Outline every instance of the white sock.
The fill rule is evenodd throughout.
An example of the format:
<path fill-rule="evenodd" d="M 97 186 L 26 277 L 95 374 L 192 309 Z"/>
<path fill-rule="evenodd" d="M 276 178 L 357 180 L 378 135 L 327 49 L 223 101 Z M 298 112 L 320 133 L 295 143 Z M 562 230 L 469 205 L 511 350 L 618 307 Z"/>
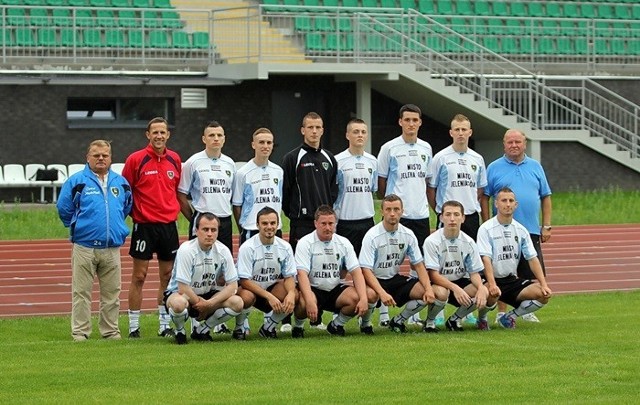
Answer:
<path fill-rule="evenodd" d="M 141 312 L 140 310 L 128 310 L 129 324 L 129 331 L 130 333 L 140 328 L 139 325 L 139 319 Z"/>
<path fill-rule="evenodd" d="M 426 307 L 426 303 L 421 300 L 411 300 L 406 303 L 404 308 L 400 314 L 393 319 L 399 323 L 403 323 L 410 317 L 421 310 Z"/>
<path fill-rule="evenodd" d="M 371 320 L 374 309 L 376 305 L 375 303 L 369 303 L 368 306 L 368 311 L 361 317 L 361 321 L 360 326 L 363 327 L 371 326 Z"/>
<path fill-rule="evenodd" d="M 431 303 L 428 307 L 427 318 L 427 322 L 434 322 L 435 320 L 440 314 L 442 312 L 444 318 L 444 312 L 443 310 L 446 304 L 446 301 L 443 301 L 436 299 L 432 305 Z"/>
<path fill-rule="evenodd" d="M 379 309 L 380 317 L 380 321 L 388 321 L 389 319 L 389 310 L 387 305 L 381 303 Z"/>
<path fill-rule="evenodd" d="M 341 311 L 333 322 L 334 324 L 339 326 L 343 326 L 350 320 L 355 316 L 351 315 L 345 315 Z"/>
<path fill-rule="evenodd" d="M 161 332 L 165 330 L 166 329 L 170 328 L 170 322 L 171 318 L 169 314 L 168 314 L 164 305 L 158 305 L 159 321 L 159 332 Z"/>
<path fill-rule="evenodd" d="M 181 333 L 186 334 L 184 328 L 186 322 L 188 318 L 188 310 L 186 309 L 179 313 L 175 313 L 171 307 L 169 310 L 169 314 L 174 324 L 176 329 L 176 333 Z"/>
<path fill-rule="evenodd" d="M 515 314 L 516 316 L 520 316 L 537 311 L 545 305 L 536 300 L 525 300 L 520 303 L 519 308 L 515 308 L 509 312 Z"/>
<path fill-rule="evenodd" d="M 233 317 L 238 316 L 240 313 L 235 311 L 230 308 L 224 307 L 216 310 L 212 315 L 199 325 L 200 326 L 196 329 L 197 333 L 201 334 L 208 333 L 211 329 L 220 324 L 225 322 Z"/>

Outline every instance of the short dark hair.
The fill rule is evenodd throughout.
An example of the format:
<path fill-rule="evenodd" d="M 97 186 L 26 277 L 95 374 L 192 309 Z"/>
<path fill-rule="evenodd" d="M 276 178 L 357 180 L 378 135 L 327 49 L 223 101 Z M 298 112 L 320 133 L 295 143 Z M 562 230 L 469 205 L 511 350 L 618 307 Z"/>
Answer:
<path fill-rule="evenodd" d="M 382 201 L 381 206 L 384 206 L 384 203 L 387 202 L 393 202 L 398 201 L 401 203 L 401 207 L 403 207 L 403 203 L 401 198 L 398 195 L 394 194 L 389 194 L 384 197 Z"/>
<path fill-rule="evenodd" d="M 314 112 L 308 112 L 303 118 L 302 123 L 302 127 L 304 127 L 307 119 L 321 119 L 322 121 L 322 118 L 318 113 Z"/>
<path fill-rule="evenodd" d="M 444 212 L 444 208 L 447 207 L 458 207 L 463 215 L 464 215 L 464 208 L 463 204 L 458 201 L 454 200 L 449 200 L 445 202 L 444 202 L 441 209 L 442 209 L 442 212 Z"/>
<path fill-rule="evenodd" d="M 515 196 L 515 192 L 510 188 L 505 186 L 506 187 L 502 187 L 496 194 L 496 196 L 500 193 L 513 193 Z"/>
<path fill-rule="evenodd" d="M 261 209 L 258 212 L 256 216 L 256 223 L 259 223 L 261 215 L 262 216 L 272 214 L 276 214 L 277 219 L 278 217 L 278 223 L 280 219 L 277 211 L 269 206 L 266 206 Z"/>
<path fill-rule="evenodd" d="M 204 218 L 208 220 L 216 220 L 218 226 L 220 225 L 220 221 L 218 217 L 214 214 L 209 212 L 206 212 L 199 214 L 196 219 L 195 225 L 196 229 L 199 229 L 200 223 L 203 217 Z"/>
<path fill-rule="evenodd" d="M 150 120 L 147 125 L 147 132 L 150 131 L 150 127 L 154 124 L 159 123 L 164 123 L 167 127 L 168 129 L 169 125 L 166 119 L 162 117 L 155 117 Z"/>
<path fill-rule="evenodd" d="M 366 122 L 363 120 L 359 118 L 352 118 L 347 124 L 346 128 L 347 132 L 349 131 L 351 126 L 354 124 L 362 124 L 366 125 Z"/>
<path fill-rule="evenodd" d="M 417 113 L 422 116 L 421 110 L 417 105 L 413 104 L 405 104 L 400 108 L 399 113 L 399 118 L 403 117 L 404 112 L 410 112 Z"/>
<path fill-rule="evenodd" d="M 214 128 L 221 127 L 220 123 L 214 119 L 207 124 L 205 128 Z"/>
<path fill-rule="evenodd" d="M 315 212 L 314 217 L 315 220 L 318 220 L 320 216 L 327 215 L 331 215 L 336 216 L 336 214 L 332 207 L 328 205 L 324 204 L 319 206 Z"/>

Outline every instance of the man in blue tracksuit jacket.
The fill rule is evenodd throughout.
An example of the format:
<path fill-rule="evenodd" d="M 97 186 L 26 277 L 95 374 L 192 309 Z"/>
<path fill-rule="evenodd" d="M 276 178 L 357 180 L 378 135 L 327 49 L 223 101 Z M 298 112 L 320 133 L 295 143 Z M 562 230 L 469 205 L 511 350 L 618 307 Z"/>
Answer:
<path fill-rule="evenodd" d="M 72 255 L 72 307 L 71 322 L 72 336 L 75 341 L 83 341 L 89 338 L 92 330 L 91 319 L 91 298 L 92 286 L 95 275 L 99 278 L 100 294 L 99 330 L 102 337 L 109 339 L 119 339 L 118 319 L 120 305 L 121 271 L 120 248 L 124 243 L 129 232 L 125 219 L 131 210 L 132 204 L 131 188 L 125 178 L 109 169 L 112 160 L 110 142 L 102 140 L 95 140 L 89 146 L 84 170 L 73 175 L 63 184 L 57 204 L 58 213 L 64 225 L 70 229 L 70 239 L 73 244 Z"/>

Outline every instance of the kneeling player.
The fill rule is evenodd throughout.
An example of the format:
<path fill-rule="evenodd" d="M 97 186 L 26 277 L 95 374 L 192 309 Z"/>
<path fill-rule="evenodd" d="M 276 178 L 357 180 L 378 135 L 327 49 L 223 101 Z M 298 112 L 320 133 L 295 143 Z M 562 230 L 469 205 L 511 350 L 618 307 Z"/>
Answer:
<path fill-rule="evenodd" d="M 212 341 L 209 330 L 215 326 L 239 314 L 242 309 L 242 299 L 236 295 L 237 287 L 237 274 L 231 253 L 227 247 L 217 240 L 219 222 L 217 217 L 210 213 L 203 213 L 196 221 L 196 238 L 183 243 L 178 249 L 170 281 L 164 295 L 164 304 L 168 311 L 175 326 L 175 335 L 176 343 L 181 344 L 187 343 L 185 328 L 186 320 L 191 317 L 204 321 L 190 334 L 193 340 Z"/>
<path fill-rule="evenodd" d="M 279 215 L 275 210 L 269 207 L 264 207 L 257 214 L 257 221 L 258 233 L 246 241 L 240 246 L 237 264 L 241 287 L 238 292 L 244 303 L 244 310 L 236 319 L 236 326 L 232 335 L 235 339 L 242 340 L 247 339 L 243 327 L 249 308 L 253 306 L 268 314 L 264 318 L 264 323 L 259 332 L 260 336 L 267 338 L 277 338 L 276 326 L 286 316 L 292 313 L 298 298 L 295 282 L 296 269 L 293 251 L 289 243 L 276 236 L 279 223 Z"/>
<path fill-rule="evenodd" d="M 514 307 L 499 320 L 500 325 L 510 329 L 515 328 L 516 318 L 538 310 L 546 304 L 552 295 L 552 291 L 548 286 L 534 246 L 529 234 L 525 227 L 513 219 L 513 214 L 517 206 L 516 196 L 511 189 L 505 187 L 498 192 L 494 200 L 498 213 L 492 218 L 481 225 L 478 234 L 478 246 L 484 265 L 487 282 L 490 291 L 500 291 L 500 300 Z M 528 261 L 531 269 L 538 282 L 517 278 L 517 267 L 521 254 Z"/>
<path fill-rule="evenodd" d="M 426 322 L 423 330 L 429 333 L 438 332 L 435 322 L 436 315 L 445 307 L 447 301 L 458 309 L 445 323 L 447 329 L 454 331 L 462 331 L 461 320 L 468 314 L 479 308 L 478 328 L 482 330 L 489 330 L 485 315 L 489 310 L 494 309 L 499 295 L 490 295 L 488 290 L 484 285 L 480 274 L 483 269 L 483 265 L 475 242 L 461 230 L 461 226 L 465 219 L 463 205 L 457 201 L 448 201 L 443 203 L 439 220 L 444 226 L 427 237 L 423 246 L 425 258 L 425 265 L 429 273 L 436 299 L 429 309 Z"/>
<path fill-rule="evenodd" d="M 327 331 L 332 335 L 345 336 L 344 325 L 356 315 L 362 316 L 361 332 L 370 335 L 374 333 L 371 324 L 371 315 L 378 298 L 374 291 L 367 288 L 353 247 L 347 239 L 335 233 L 336 215 L 332 208 L 323 204 L 316 210 L 314 224 L 316 230 L 300 239 L 295 252 L 299 288 L 301 293 L 299 303 L 294 310 L 295 317 L 292 337 L 301 339 L 304 335 L 304 322 L 307 317 L 313 322 L 317 320 L 320 311 L 338 312 L 337 317 L 328 324 Z M 340 273 L 341 269 L 346 269 L 353 279 L 353 287 L 341 283 Z"/>

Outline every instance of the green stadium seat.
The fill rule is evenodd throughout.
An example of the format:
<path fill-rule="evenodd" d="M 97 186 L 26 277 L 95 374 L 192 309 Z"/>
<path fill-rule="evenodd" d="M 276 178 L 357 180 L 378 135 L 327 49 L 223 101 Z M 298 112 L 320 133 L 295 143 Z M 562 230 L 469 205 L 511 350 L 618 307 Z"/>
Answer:
<path fill-rule="evenodd" d="M 142 25 L 146 28 L 160 28 L 162 25 L 162 21 L 159 17 L 158 13 L 155 11 L 147 10 L 143 12 L 142 17 Z"/>
<path fill-rule="evenodd" d="M 541 37 L 536 40 L 536 52 L 541 55 L 552 55 L 557 53 L 555 45 L 554 38 L 550 37 Z"/>
<path fill-rule="evenodd" d="M 626 48 L 626 40 L 621 38 L 615 38 L 611 40 L 610 44 L 610 48 L 611 54 L 618 55 L 624 55 L 627 53 Z"/>
<path fill-rule="evenodd" d="M 62 46 L 72 47 L 80 45 L 78 34 L 78 30 L 70 28 L 65 28 L 60 31 L 60 41 Z"/>
<path fill-rule="evenodd" d="M 314 23 L 313 28 L 316 31 L 334 31 L 335 29 L 333 22 L 333 19 L 329 17 L 320 16 L 316 15 L 314 19 Z"/>
<path fill-rule="evenodd" d="M 437 3 L 437 10 L 438 14 L 443 15 L 450 15 L 454 14 L 454 10 L 452 2 L 452 0 L 438 0 Z"/>
<path fill-rule="evenodd" d="M 152 0 L 152 6 L 155 8 L 169 9 L 174 8 L 171 4 L 170 0 Z"/>
<path fill-rule="evenodd" d="M 111 6 L 114 8 L 122 8 L 131 7 L 131 5 L 130 0 L 111 0 Z"/>
<path fill-rule="evenodd" d="M 24 26 L 28 25 L 25 10 L 24 8 L 10 8 L 6 10 L 6 24 L 9 26 Z"/>
<path fill-rule="evenodd" d="M 500 45 L 500 54 L 508 54 L 510 55 L 515 54 L 519 54 L 520 52 L 518 41 L 517 37 L 510 36 L 506 36 L 501 38 Z"/>
<path fill-rule="evenodd" d="M 437 52 L 441 52 L 444 51 L 444 46 L 442 38 L 435 36 L 431 35 L 427 37 L 427 39 L 425 45 L 430 49 Z"/>
<path fill-rule="evenodd" d="M 507 33 L 507 29 L 505 25 L 502 20 L 502 19 L 495 18 L 492 18 L 488 19 L 488 34 L 493 35 L 502 35 L 506 33 Z"/>
<path fill-rule="evenodd" d="M 131 28 L 140 26 L 140 20 L 136 16 L 136 12 L 132 10 L 118 10 L 118 26 L 125 28 Z"/>
<path fill-rule="evenodd" d="M 302 3 L 297 0 L 282 0 L 283 5 L 288 7 L 285 7 L 285 10 L 297 12 L 301 12 L 301 9 L 296 7 L 302 5 L 300 4 Z"/>
<path fill-rule="evenodd" d="M 171 35 L 172 37 L 172 44 L 173 48 L 182 49 L 187 49 L 191 48 L 190 36 L 187 32 L 180 30 L 174 30 Z"/>
<path fill-rule="evenodd" d="M 473 33 L 477 35 L 484 35 L 488 33 L 488 28 L 489 24 L 487 19 L 485 18 L 474 18 L 472 21 L 472 25 Z"/>
<path fill-rule="evenodd" d="M 303 16 L 296 16 L 294 19 L 294 28 L 296 31 L 305 32 L 311 31 L 313 29 L 311 17 L 305 15 Z"/>
<path fill-rule="evenodd" d="M 452 17 L 451 21 L 450 26 L 451 29 L 462 34 L 469 34 L 473 33 L 473 25 L 469 24 L 468 20 L 462 17 Z"/>
<path fill-rule="evenodd" d="M 611 27 L 608 21 L 596 20 L 595 23 L 595 35 L 598 37 L 609 37 L 612 35 L 611 31 Z"/>
<path fill-rule="evenodd" d="M 170 46 L 167 35 L 167 31 L 163 30 L 155 30 L 150 32 L 149 33 L 149 46 L 153 48 L 170 48 Z"/>
<path fill-rule="evenodd" d="M 67 0 L 67 4 L 72 7 L 85 7 L 89 6 L 89 0 Z"/>
<path fill-rule="evenodd" d="M 308 51 L 318 51 L 326 49 L 323 42 L 324 39 L 322 33 L 316 32 L 311 32 L 306 35 L 305 42 L 305 46 Z"/>
<path fill-rule="evenodd" d="M 52 10 L 52 22 L 54 26 L 63 27 L 71 26 L 73 22 L 72 21 L 70 11 L 68 8 L 59 7 Z"/>
<path fill-rule="evenodd" d="M 0 47 L 1 45 L 10 46 L 14 46 L 15 44 L 12 34 L 12 30 L 6 29 L 2 29 L 4 30 L 0 30 Z"/>
<path fill-rule="evenodd" d="M 95 20 L 91 10 L 85 9 L 76 9 L 75 14 L 75 25 L 81 27 L 91 27 L 95 26 Z"/>
<path fill-rule="evenodd" d="M 418 11 L 423 14 L 431 15 L 436 14 L 435 6 L 434 5 L 434 1 L 430 0 L 418 0 Z"/>
<path fill-rule="evenodd" d="M 585 37 L 577 37 L 572 39 L 574 52 L 577 55 L 587 55 L 589 52 L 589 48 L 588 39 Z"/>
<path fill-rule="evenodd" d="M 23 4 L 27 6 L 43 6 L 46 4 L 45 1 L 46 0 L 23 0 Z"/>
<path fill-rule="evenodd" d="M 513 18 L 511 18 L 506 20 L 505 27 L 505 32 L 506 34 L 515 35 L 522 35 L 524 34 L 524 30 L 522 24 L 521 25 L 521 20 Z"/>
<path fill-rule="evenodd" d="M 338 7 L 339 0 L 323 0 L 322 3 L 323 6 L 327 7 L 331 7 L 333 8 Z"/>
<path fill-rule="evenodd" d="M 192 42 L 193 48 L 202 49 L 209 49 L 210 45 L 210 41 L 209 34 L 206 32 L 193 32 L 192 35 Z"/>
<path fill-rule="evenodd" d="M 407 10 L 412 9 L 417 10 L 416 4 L 415 0 L 400 0 L 399 4 L 402 9 Z"/>
<path fill-rule="evenodd" d="M 502 1 L 493 1 L 492 4 L 493 15 L 504 17 L 509 15 L 509 12 L 507 3 Z"/>
<path fill-rule="evenodd" d="M 563 55 L 571 55 L 575 53 L 575 52 L 573 48 L 573 42 L 570 38 L 564 37 L 559 37 L 561 38 L 557 38 L 556 43 L 557 48 L 556 49 L 558 54 Z"/>
<path fill-rule="evenodd" d="M 575 36 L 577 32 L 575 23 L 573 19 L 565 19 L 561 20 L 558 27 L 559 33 L 559 35 L 566 36 Z"/>
<path fill-rule="evenodd" d="M 561 7 L 560 3 L 554 2 L 547 2 L 546 5 L 546 16 L 555 18 L 562 17 L 563 15 L 562 7 Z"/>
<path fill-rule="evenodd" d="M 510 11 L 510 16 L 515 17 L 524 17 L 528 16 L 528 14 L 527 7 L 525 2 L 513 2 L 510 7 L 511 13 Z"/>
<path fill-rule="evenodd" d="M 540 29 L 540 33 L 543 35 L 548 36 L 555 36 L 559 35 L 559 32 L 558 21 L 555 20 L 545 19 L 541 21 Z"/>
<path fill-rule="evenodd" d="M 338 19 L 337 30 L 343 32 L 348 32 L 352 31 L 352 21 L 351 23 L 352 18 L 349 16 L 340 16 Z"/>
<path fill-rule="evenodd" d="M 474 14 L 473 5 L 471 0 L 460 0 L 456 1 L 456 14 L 459 15 L 472 15 Z"/>
<path fill-rule="evenodd" d="M 343 34 L 333 33 L 329 33 L 326 37 L 326 49 L 330 51 L 341 51 L 345 50 L 345 40 Z"/>
<path fill-rule="evenodd" d="M 380 0 L 380 7 L 385 8 L 398 8 L 398 4 L 397 4 L 396 0 Z"/>
<path fill-rule="evenodd" d="M 636 56 L 640 55 L 640 40 L 634 39 L 633 40 L 629 40 L 627 43 L 628 47 L 627 50 L 627 54 L 631 55 Z"/>
<path fill-rule="evenodd" d="M 532 2 L 528 4 L 528 16 L 531 17 L 545 17 L 546 15 L 541 2 Z"/>
<path fill-rule="evenodd" d="M 135 48 L 142 48 L 145 46 L 144 39 L 144 33 L 142 30 L 138 29 L 134 29 L 132 30 L 128 30 L 128 42 L 130 47 Z"/>
<path fill-rule="evenodd" d="M 500 52 L 501 48 L 500 49 L 500 44 L 498 38 L 495 36 L 486 36 L 482 38 L 481 42 L 482 46 L 483 46 L 491 51 L 498 53 Z"/>
<path fill-rule="evenodd" d="M 5 5 L 21 5 L 23 4 L 22 0 L 0 0 L 0 4 Z"/>
<path fill-rule="evenodd" d="M 183 28 L 184 24 L 180 17 L 178 13 L 174 11 L 161 11 L 160 16 L 162 23 L 162 27 L 166 28 L 175 29 Z"/>
<path fill-rule="evenodd" d="M 597 7 L 597 17 L 603 19 L 612 19 L 614 16 L 613 7 L 609 4 L 599 4 Z"/>
<path fill-rule="evenodd" d="M 596 18 L 596 10 L 593 3 L 581 3 L 580 6 L 580 16 L 583 18 Z"/>
<path fill-rule="evenodd" d="M 380 35 L 368 35 L 366 38 L 366 42 L 365 49 L 366 51 L 377 52 L 383 52 L 385 49 L 384 43 L 384 39 L 385 38 Z"/>
<path fill-rule="evenodd" d="M 53 28 L 39 28 L 37 31 L 37 45 L 44 47 L 54 47 L 58 45 L 56 34 L 56 30 Z"/>
<path fill-rule="evenodd" d="M 345 46 L 344 50 L 350 52 L 354 50 L 354 34 L 352 33 L 347 33 L 345 36 Z"/>
<path fill-rule="evenodd" d="M 132 0 L 132 6 L 138 8 L 147 8 L 151 7 L 151 3 L 150 0 Z"/>
<path fill-rule="evenodd" d="M 342 0 L 342 3 L 343 7 L 359 7 L 358 0 Z"/>
<path fill-rule="evenodd" d="M 484 0 L 479 0 L 474 3 L 474 7 L 475 15 L 480 16 L 488 16 L 492 15 L 492 13 L 490 5 L 488 1 Z"/>
<path fill-rule="evenodd" d="M 89 0 L 89 5 L 93 7 L 108 7 L 109 5 L 107 0 Z"/>
<path fill-rule="evenodd" d="M 579 7 L 577 3 L 565 3 L 563 6 L 563 14 L 565 17 L 572 18 L 579 18 L 581 15 L 579 9 Z"/>
<path fill-rule="evenodd" d="M 635 21 L 630 23 L 629 28 L 629 36 L 635 38 L 640 38 L 640 21 Z"/>
<path fill-rule="evenodd" d="M 114 29 L 110 30 L 105 30 L 105 43 L 107 47 L 119 48 L 123 48 L 127 46 L 124 30 L 118 29 Z"/>
<path fill-rule="evenodd" d="M 615 37 L 621 37 L 625 38 L 631 36 L 630 27 L 626 22 L 617 21 L 612 24 L 611 28 L 612 34 Z"/>
<path fill-rule="evenodd" d="M 615 6 L 614 13 L 614 17 L 618 19 L 627 19 L 631 18 L 631 12 L 630 8 L 626 5 L 619 4 Z"/>
<path fill-rule="evenodd" d="M 519 45 L 520 49 L 520 53 L 524 55 L 531 55 L 533 52 L 533 42 L 531 37 L 523 37 L 525 38 L 520 38 Z"/>
<path fill-rule="evenodd" d="M 29 22 L 31 26 L 35 26 L 44 27 L 52 25 L 50 19 L 47 9 L 41 8 L 31 8 L 30 11 L 30 15 Z"/>
<path fill-rule="evenodd" d="M 314 7 L 318 7 L 322 4 L 320 4 L 320 0 L 302 0 L 302 4 L 305 8 L 306 10 L 318 12 L 325 11 L 323 10 L 318 10 Z"/>
<path fill-rule="evenodd" d="M 631 18 L 634 20 L 640 20 L 640 5 L 636 4 L 637 5 L 633 5 Z"/>
<path fill-rule="evenodd" d="M 100 29 L 91 28 L 89 29 L 85 29 L 82 34 L 82 45 L 86 47 L 103 47 L 104 45 L 102 38 L 102 34 Z"/>
<path fill-rule="evenodd" d="M 33 32 L 30 28 L 26 28 L 22 27 L 15 30 L 15 44 L 18 46 L 23 46 L 28 47 L 37 46 L 35 41 Z"/>
<path fill-rule="evenodd" d="M 117 22 L 115 18 L 114 12 L 111 10 L 106 9 L 102 10 L 97 10 L 97 16 L 96 20 L 98 26 L 108 28 L 115 27 L 117 26 Z"/>
<path fill-rule="evenodd" d="M 361 0 L 362 4 L 362 7 L 369 8 L 378 8 L 378 0 Z"/>

